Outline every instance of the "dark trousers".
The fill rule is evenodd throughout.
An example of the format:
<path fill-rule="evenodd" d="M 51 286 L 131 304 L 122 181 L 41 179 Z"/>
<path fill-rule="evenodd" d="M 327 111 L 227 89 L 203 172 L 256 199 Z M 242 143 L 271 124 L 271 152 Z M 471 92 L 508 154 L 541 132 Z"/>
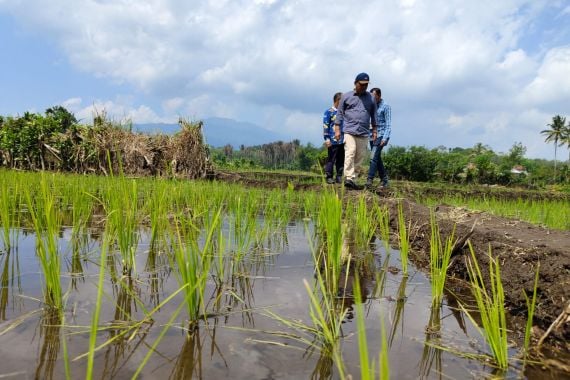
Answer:
<path fill-rule="evenodd" d="M 382 181 L 387 181 L 388 179 L 387 172 L 384 166 L 381 155 L 383 147 L 378 145 L 372 148 L 373 152 L 368 174 L 368 179 L 371 180 L 376 176 L 377 172 Z"/>
<path fill-rule="evenodd" d="M 327 160 L 325 166 L 325 173 L 327 178 L 333 178 L 333 166 L 336 167 L 336 174 L 338 178 L 342 177 L 344 165 L 344 160 L 345 156 L 344 149 L 344 144 L 340 144 L 338 145 L 332 145 L 327 148 L 328 152 Z"/>

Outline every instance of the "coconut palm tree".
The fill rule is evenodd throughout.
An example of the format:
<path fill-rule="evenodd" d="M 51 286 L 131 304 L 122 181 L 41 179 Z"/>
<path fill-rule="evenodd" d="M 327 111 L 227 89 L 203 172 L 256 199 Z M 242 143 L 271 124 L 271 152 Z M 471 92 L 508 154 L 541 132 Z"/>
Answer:
<path fill-rule="evenodd" d="M 546 135 L 545 142 L 553 142 L 555 147 L 554 154 L 554 172 L 556 177 L 557 155 L 557 148 L 562 140 L 565 134 L 566 124 L 566 118 L 559 115 L 557 115 L 552 118 L 552 123 L 546 125 L 551 128 L 544 130 L 539 133 Z"/>
<path fill-rule="evenodd" d="M 564 129 L 563 135 L 561 139 L 561 145 L 566 145 L 569 151 L 569 159 L 568 161 L 570 166 L 570 120 Z"/>

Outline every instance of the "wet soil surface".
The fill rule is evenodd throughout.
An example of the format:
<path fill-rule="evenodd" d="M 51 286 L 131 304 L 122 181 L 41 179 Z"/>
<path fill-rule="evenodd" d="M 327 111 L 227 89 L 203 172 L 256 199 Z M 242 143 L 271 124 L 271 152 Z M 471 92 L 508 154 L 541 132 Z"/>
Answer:
<path fill-rule="evenodd" d="M 483 212 L 477 212 L 442 204 L 435 208 L 441 234 L 445 238 L 454 231 L 457 240 L 448 274 L 460 281 L 468 279 L 466 263 L 470 255 L 469 242 L 473 248 L 482 269 L 484 278 L 488 280 L 489 251 L 500 263 L 505 296 L 505 306 L 511 316 L 511 324 L 515 330 L 514 339 L 523 340 L 527 310 L 524 292 L 531 298 L 538 263 L 540 267 L 533 332 L 533 341 L 535 345 L 541 340 L 541 350 L 557 352 L 557 356 L 570 359 L 570 230 L 553 230 L 518 220 L 499 217 Z M 399 202 L 403 202 L 406 219 L 411 223 L 411 258 L 418 267 L 429 270 L 430 228 L 430 209 L 410 200 L 416 198 L 418 191 L 428 192 L 430 196 L 445 193 L 449 194 L 449 190 L 422 188 L 400 183 L 392 185 L 391 190 L 372 192 L 365 191 L 347 191 L 344 197 L 354 197 L 365 192 L 368 202 L 380 202 L 389 208 L 391 217 L 390 223 L 393 231 L 397 229 L 397 208 Z M 268 188 L 282 188 L 290 184 L 299 190 L 320 190 L 323 186 L 321 177 L 301 176 L 263 173 L 263 176 L 252 174 L 218 173 L 217 180 L 239 182 L 246 185 Z M 569 195 L 511 189 L 484 188 L 475 190 L 455 190 L 464 195 L 480 196 L 485 194 L 507 198 L 558 199 L 570 199 Z M 553 365 L 566 366 L 563 358 L 560 363 Z M 340 191 L 341 185 L 333 185 Z M 396 198 L 396 192 L 401 196 Z"/>

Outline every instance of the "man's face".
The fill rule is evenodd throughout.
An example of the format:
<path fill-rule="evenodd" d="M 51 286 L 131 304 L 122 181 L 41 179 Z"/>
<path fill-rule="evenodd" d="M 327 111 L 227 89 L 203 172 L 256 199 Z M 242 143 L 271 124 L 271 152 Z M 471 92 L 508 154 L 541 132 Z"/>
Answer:
<path fill-rule="evenodd" d="M 381 97 L 380 96 L 380 95 L 379 96 L 377 92 L 375 92 L 371 93 L 373 94 L 374 99 L 376 103 L 380 102 Z"/>
<path fill-rule="evenodd" d="M 365 92 L 366 91 L 368 86 L 368 82 L 363 82 L 357 81 L 355 84 L 355 90 L 357 94 L 361 94 Z"/>

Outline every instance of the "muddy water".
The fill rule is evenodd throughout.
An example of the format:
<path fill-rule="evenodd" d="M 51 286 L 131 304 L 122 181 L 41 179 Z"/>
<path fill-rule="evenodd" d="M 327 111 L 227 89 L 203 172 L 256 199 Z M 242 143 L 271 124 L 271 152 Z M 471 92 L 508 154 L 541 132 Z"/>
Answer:
<path fill-rule="evenodd" d="M 101 314 L 98 344 L 109 342 L 97 351 L 95 359 L 95 378 L 131 378 L 163 330 L 165 334 L 141 374 L 141 378 L 269 379 L 340 378 L 333 362 L 300 340 L 276 332 L 302 335 L 299 331 L 290 330 L 266 312 L 270 310 L 285 319 L 298 320 L 310 326 L 308 295 L 303 283 L 306 279 L 313 286 L 314 268 L 307 234 L 312 234 L 302 222 L 292 223 L 266 241 L 236 269 L 236 275 L 220 290 L 211 281 L 205 295 L 210 297 L 208 323 L 201 322 L 199 328 L 189 335 L 184 308 L 169 328 L 165 329 L 183 299 L 178 295 L 153 315 L 153 320 L 124 335 L 125 327 L 143 319 L 146 313 L 158 305 L 179 287 L 165 252 L 151 250 L 146 232 L 142 231 L 137 256 L 137 274 L 131 281 L 120 277 L 120 269 L 116 279 L 106 276 L 104 303 Z M 99 242 L 95 236 L 88 236 L 74 256 L 68 230 L 63 230 L 60 240 L 62 255 L 62 285 L 68 292 L 64 321 L 41 310 L 42 286 L 39 264 L 35 255 L 35 235 L 20 231 L 17 247 L 8 252 L 2 251 L 0 258 L 0 378 L 65 378 L 63 339 L 67 344 L 71 378 L 83 378 L 87 360 L 80 356 L 87 352 L 91 319 L 96 299 L 99 252 Z M 477 353 L 486 349 L 482 339 L 464 315 L 456 309 L 457 301 L 448 294 L 438 315 L 431 312 L 431 291 L 429 279 L 411 265 L 408 278 L 401 275 L 399 251 L 385 249 L 383 242 L 375 241 L 366 252 L 357 253 L 367 256 L 371 275 L 361 280 L 366 297 L 364 308 L 370 357 L 377 360 L 381 344 L 381 321 L 384 320 L 389 349 L 391 379 L 450 379 L 480 378 L 495 373 L 494 369 L 477 360 L 464 358 L 452 352 Z M 356 379 L 360 376 L 354 305 L 347 299 L 349 311 L 343 324 L 342 353 L 346 371 Z M 516 367 L 503 374 L 509 377 L 525 376 Z M 531 372 L 530 376 L 544 378 L 548 374 Z M 448 350 L 439 350 L 433 345 L 444 345 Z"/>

